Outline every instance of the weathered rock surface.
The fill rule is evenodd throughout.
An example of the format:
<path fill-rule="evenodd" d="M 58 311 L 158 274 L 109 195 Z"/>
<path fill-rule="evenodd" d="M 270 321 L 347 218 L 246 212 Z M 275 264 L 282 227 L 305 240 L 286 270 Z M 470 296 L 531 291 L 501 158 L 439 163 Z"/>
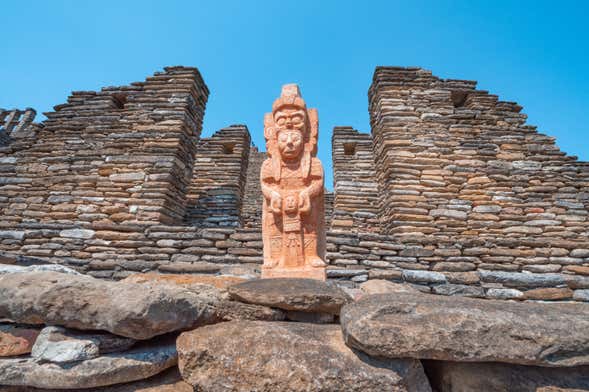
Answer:
<path fill-rule="evenodd" d="M 34 343 L 41 330 L 33 326 L 22 326 L 11 324 L 0 324 L 0 357 L 21 355 L 30 353 Z"/>
<path fill-rule="evenodd" d="M 148 339 L 154 336 L 177 330 L 187 329 L 216 321 L 217 317 L 207 301 L 196 294 L 185 289 L 168 285 L 150 285 L 104 281 L 81 275 L 73 275 L 50 272 L 35 272 L 0 275 L 0 318 L 6 318 L 22 323 L 60 325 L 77 329 L 105 330 L 117 335 L 138 339 Z"/>
<path fill-rule="evenodd" d="M 181 334 L 177 341 L 179 356 L 179 365 L 183 378 L 198 390 L 209 391 L 388 391 L 431 391 L 429 385 L 419 361 L 405 359 L 389 360 L 378 360 L 349 349 L 344 343 L 339 326 L 298 323 L 230 322 L 200 328 Z"/>
<path fill-rule="evenodd" d="M 280 321 L 285 319 L 285 312 L 279 309 L 274 309 L 266 306 L 249 304 L 227 300 L 222 300 L 211 304 L 215 317 L 220 321 L 254 320 L 273 321 Z"/>
<path fill-rule="evenodd" d="M 232 285 L 247 281 L 247 279 L 235 276 L 223 275 L 189 275 L 167 274 L 145 273 L 140 273 L 136 274 L 132 274 L 122 281 L 137 283 L 156 282 L 169 283 L 179 285 L 184 287 L 196 284 L 204 284 L 213 286 L 219 289 L 225 289 Z"/>
<path fill-rule="evenodd" d="M 16 273 L 39 272 L 57 272 L 67 274 L 77 275 L 81 275 L 80 273 L 71 268 L 67 267 L 57 264 L 50 264 L 34 265 L 23 267 L 25 266 L 10 265 L 0 264 L 0 275 L 10 273 Z"/>
<path fill-rule="evenodd" d="M 342 306 L 352 300 L 344 291 L 332 284 L 312 279 L 277 278 L 275 279 L 263 279 L 253 280 L 228 287 L 229 293 L 232 299 L 248 303 L 268 306 L 286 310 L 338 314 Z"/>
<path fill-rule="evenodd" d="M 365 282 L 360 285 L 360 290 L 366 295 L 378 294 L 393 293 L 420 293 L 420 291 L 407 284 L 397 283 L 382 279 L 373 279 Z"/>
<path fill-rule="evenodd" d="M 471 392 L 475 391 L 496 392 L 516 391 L 521 392 L 574 392 L 589 391 L 589 367 L 585 366 L 568 368 L 551 368 L 495 363 L 468 363 L 437 361 L 423 361 L 433 388 L 439 392 Z"/>
<path fill-rule="evenodd" d="M 582 304 L 519 303 L 458 297 L 451 297 L 397 293 L 368 296 L 343 308 L 340 318 L 345 339 L 347 344 L 370 355 L 392 358 L 411 358 L 482 362 L 493 361 L 529 365 L 554 366 L 576 366 L 589 364 L 589 306 Z"/>
<path fill-rule="evenodd" d="M 230 301 L 226 288 L 230 286 L 248 280 L 243 278 L 231 276 L 182 275 L 162 274 L 134 274 L 123 280 L 123 282 L 128 282 L 164 285 L 179 286 L 197 294 L 208 303 L 217 321 L 252 320 L 258 320 L 277 321 L 286 319 L 283 311 L 264 306 L 244 303 L 236 301 Z"/>
<path fill-rule="evenodd" d="M 173 367 L 147 379 L 133 382 L 108 386 L 93 388 L 84 388 L 82 392 L 193 392 L 193 387 L 189 384 L 183 381 L 177 367 Z M 6 386 L 0 389 L 3 392 L 63 392 L 72 390 L 60 389 L 41 389 L 29 387 L 10 386 Z"/>
<path fill-rule="evenodd" d="M 64 363 L 91 359 L 107 353 L 124 351 L 130 348 L 136 341 L 132 339 L 106 333 L 85 333 L 80 331 L 70 330 L 61 327 L 51 326 L 43 329 L 39 335 L 32 349 L 31 356 L 40 361 L 47 361 L 57 363 Z"/>
<path fill-rule="evenodd" d="M 292 321 L 300 322 L 311 323 L 327 324 L 335 322 L 335 317 L 337 317 L 332 314 L 326 313 L 315 313 L 296 311 L 286 311 L 286 319 Z"/>
<path fill-rule="evenodd" d="M 80 389 L 111 385 L 145 379 L 177 364 L 177 355 L 174 339 L 168 337 L 156 342 L 145 342 L 123 353 L 112 353 L 92 359 L 68 364 L 40 363 L 31 358 L 20 358 L 0 359 L 0 385 L 26 386 L 40 388 Z"/>

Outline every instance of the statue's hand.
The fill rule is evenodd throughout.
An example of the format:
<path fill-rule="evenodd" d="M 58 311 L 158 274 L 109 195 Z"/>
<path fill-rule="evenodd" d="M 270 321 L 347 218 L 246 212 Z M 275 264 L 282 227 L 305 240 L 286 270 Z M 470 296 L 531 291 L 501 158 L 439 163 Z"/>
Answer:
<path fill-rule="evenodd" d="M 272 191 L 270 203 L 271 210 L 275 213 L 281 213 L 282 209 L 282 200 L 281 196 L 278 192 L 274 191 Z"/>
<path fill-rule="evenodd" d="M 310 202 L 310 198 L 308 192 L 305 191 L 301 191 L 299 195 L 299 211 L 302 213 L 308 213 L 310 210 L 311 205 Z"/>

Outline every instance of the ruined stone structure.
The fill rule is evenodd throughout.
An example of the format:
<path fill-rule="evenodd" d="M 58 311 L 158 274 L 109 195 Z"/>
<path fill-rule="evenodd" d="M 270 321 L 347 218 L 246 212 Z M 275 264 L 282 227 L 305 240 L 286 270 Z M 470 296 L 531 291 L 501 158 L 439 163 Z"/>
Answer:
<path fill-rule="evenodd" d="M 520 106 L 475 88 L 475 81 L 443 80 L 420 68 L 377 67 L 369 91 L 370 133 L 361 133 L 349 127 L 335 127 L 332 137 L 334 194 L 325 194 L 328 277 L 358 282 L 378 278 L 409 282 L 422 290 L 447 295 L 457 294 L 495 298 L 589 300 L 589 165 L 559 151 L 552 138 L 536 132 L 535 127 L 526 124 Z M 69 265 L 94 276 L 119 279 L 135 271 L 178 272 L 214 272 L 237 265 L 262 265 L 260 167 L 267 154 L 251 147 L 247 127 L 233 124 L 208 138 L 199 138 L 208 90 L 196 68 L 170 67 L 144 80 L 127 86 L 105 88 L 98 92 L 75 92 L 40 123 L 33 123 L 34 112 L 0 112 L 0 247 L 5 259 L 29 264 L 37 258 Z"/>
<path fill-rule="evenodd" d="M 370 134 L 360 133 L 350 127 L 334 127 L 332 137 L 332 149 L 335 190 L 334 204 L 337 208 L 333 212 L 332 228 L 355 232 L 373 232 L 377 234 L 380 230 L 378 194 L 378 188 L 375 177 L 372 138 Z"/>
<path fill-rule="evenodd" d="M 240 215 L 245 185 L 247 163 L 251 141 L 247 126 L 235 125 L 216 132 L 211 138 L 204 138 L 199 141 L 195 158 L 192 181 L 187 192 L 187 203 L 186 220 L 187 224 L 199 227 L 240 227 Z"/>
<path fill-rule="evenodd" d="M 23 111 L 17 109 L 11 110 L 0 109 L 0 146 L 7 145 L 12 139 L 29 136 L 34 132 L 35 128 L 32 124 L 37 112 L 31 108 L 27 108 Z"/>

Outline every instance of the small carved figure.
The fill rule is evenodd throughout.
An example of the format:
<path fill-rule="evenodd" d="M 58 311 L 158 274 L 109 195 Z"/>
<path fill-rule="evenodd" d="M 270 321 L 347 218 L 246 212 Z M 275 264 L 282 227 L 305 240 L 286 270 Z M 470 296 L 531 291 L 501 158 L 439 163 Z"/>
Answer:
<path fill-rule="evenodd" d="M 264 120 L 266 145 L 268 156 L 261 167 L 261 184 L 263 196 L 263 218 L 264 263 L 261 277 L 305 277 L 325 280 L 325 268 L 324 255 L 325 251 L 324 206 L 324 181 L 322 163 L 316 158 L 318 133 L 318 117 L 316 109 L 307 109 L 297 85 L 292 84 L 283 86 L 281 95 L 273 104 L 272 113 L 266 114 Z"/>

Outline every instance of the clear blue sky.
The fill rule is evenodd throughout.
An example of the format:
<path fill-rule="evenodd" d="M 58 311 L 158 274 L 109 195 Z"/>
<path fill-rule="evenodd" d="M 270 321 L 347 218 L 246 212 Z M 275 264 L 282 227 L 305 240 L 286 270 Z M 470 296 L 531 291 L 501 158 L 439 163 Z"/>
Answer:
<path fill-rule="evenodd" d="M 331 189 L 330 138 L 333 125 L 349 125 L 368 133 L 367 92 L 375 65 L 421 66 L 441 77 L 479 80 L 479 88 L 499 95 L 502 100 L 517 101 L 529 116 L 529 123 L 538 126 L 540 131 L 556 137 L 559 146 L 568 153 L 589 161 L 589 139 L 587 129 L 589 45 L 587 14 L 589 1 L 318 1 L 110 1 L 53 1 L 2 1 L 0 28 L 0 108 L 34 107 L 41 113 L 65 101 L 71 90 L 96 90 L 103 86 L 124 84 L 140 80 L 167 65 L 186 65 L 198 67 L 211 91 L 202 133 L 206 136 L 227 124 L 247 123 L 256 146 L 263 147 L 263 117 L 284 83 L 298 83 L 309 106 L 318 108 L 320 121 L 320 157 L 327 169 L 326 183 Z"/>

